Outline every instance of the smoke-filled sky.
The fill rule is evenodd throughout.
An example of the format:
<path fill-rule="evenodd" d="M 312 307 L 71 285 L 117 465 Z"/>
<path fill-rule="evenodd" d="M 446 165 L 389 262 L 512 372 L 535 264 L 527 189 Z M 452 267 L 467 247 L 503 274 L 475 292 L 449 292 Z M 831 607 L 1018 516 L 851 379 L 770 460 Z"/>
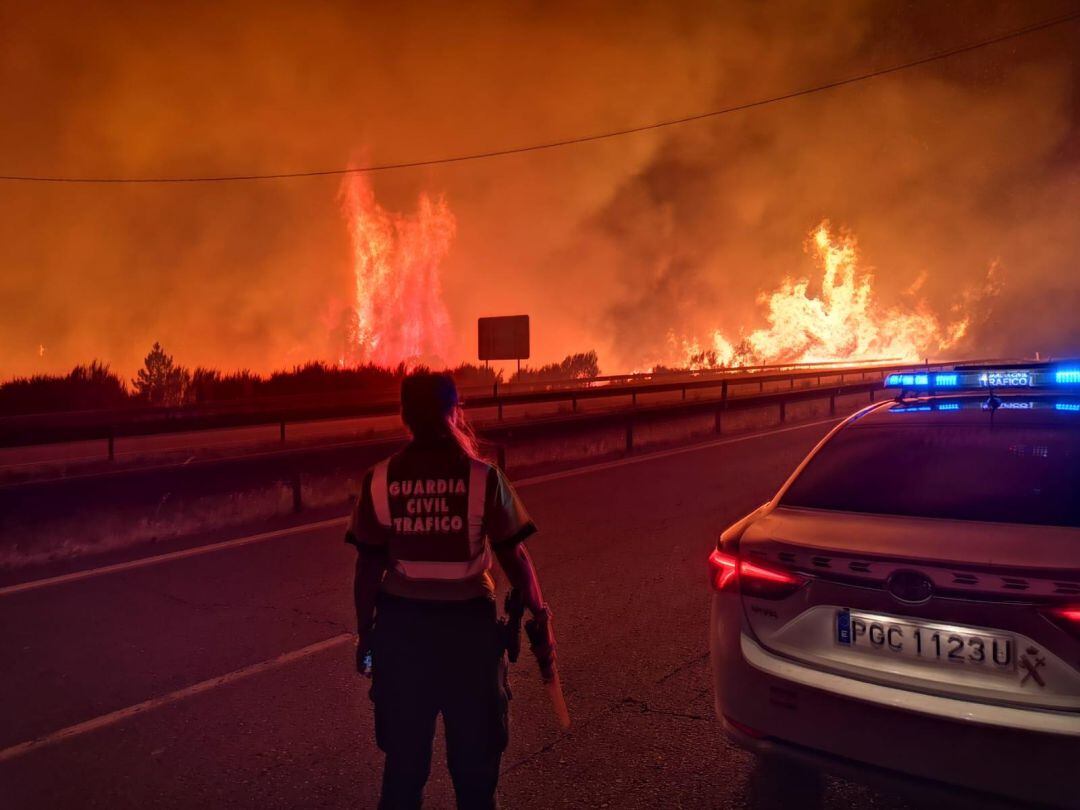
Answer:
<path fill-rule="evenodd" d="M 388 211 L 413 212 L 422 194 L 444 199 L 455 220 L 455 234 L 440 268 L 453 337 L 442 353 L 447 362 L 476 359 L 475 318 L 485 315 L 530 313 L 535 363 L 595 347 L 606 372 L 667 360 L 672 340 L 705 339 L 717 328 L 734 339 L 764 324 L 758 296 L 788 277 L 816 276 L 806 237 L 823 220 L 854 236 L 884 306 L 928 306 L 944 321 L 965 292 L 982 287 L 992 264 L 1001 291 L 980 303 L 971 330 L 955 350 L 969 355 L 1080 354 L 1080 24 L 1072 23 L 896 75 L 715 119 L 568 148 L 370 176 L 378 204 Z M 164 176 L 265 173 L 414 160 L 559 139 L 691 114 L 865 72 L 1079 9 L 1077 2 L 866 2 L 369 4 L 352 2 L 25 3 L 0 0 L 0 174 Z M 155 186 L 0 185 L 0 376 L 61 371 L 98 357 L 130 375 L 156 339 L 185 364 L 266 370 L 343 356 L 341 315 L 355 297 L 349 230 L 343 218 L 339 177 L 285 181 Z"/>

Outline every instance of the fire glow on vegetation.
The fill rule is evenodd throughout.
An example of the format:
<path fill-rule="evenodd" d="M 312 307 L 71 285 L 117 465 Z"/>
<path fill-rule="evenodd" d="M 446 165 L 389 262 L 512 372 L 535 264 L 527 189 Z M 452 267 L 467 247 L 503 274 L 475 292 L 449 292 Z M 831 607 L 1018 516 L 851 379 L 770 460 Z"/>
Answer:
<path fill-rule="evenodd" d="M 456 221 L 444 199 L 421 194 L 415 214 L 388 213 L 376 200 L 370 184 L 362 175 L 348 175 L 341 186 L 341 201 L 351 240 L 354 289 L 345 331 L 347 346 L 341 361 L 349 364 L 372 363 L 390 368 L 403 362 L 410 366 L 422 363 L 436 365 L 449 360 L 453 334 L 442 294 L 440 266 L 455 235 Z"/>
<path fill-rule="evenodd" d="M 811 234 L 806 248 L 813 253 L 822 270 L 820 294 L 810 293 L 810 279 L 785 279 L 775 291 L 760 294 L 758 301 L 766 307 L 767 326 L 753 331 L 734 342 L 720 330 L 713 331 L 710 346 L 695 341 L 682 341 L 682 355 L 687 368 L 751 365 L 788 362 L 882 359 L 916 360 L 954 347 L 969 330 L 973 308 L 982 297 L 996 292 L 993 265 L 985 289 L 978 293 L 967 291 L 956 305 L 948 322 L 942 322 L 922 299 L 906 306 L 886 307 L 880 304 L 874 293 L 872 274 L 860 268 L 855 237 L 835 232 L 825 220 Z M 913 293 L 920 287 L 919 281 L 911 288 Z"/>

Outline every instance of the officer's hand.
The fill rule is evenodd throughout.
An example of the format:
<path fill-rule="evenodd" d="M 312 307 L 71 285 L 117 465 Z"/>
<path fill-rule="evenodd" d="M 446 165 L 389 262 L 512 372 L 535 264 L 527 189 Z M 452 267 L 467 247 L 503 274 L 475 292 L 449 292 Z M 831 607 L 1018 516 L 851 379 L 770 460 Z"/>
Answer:
<path fill-rule="evenodd" d="M 556 645 L 552 619 L 550 611 L 545 604 L 543 611 L 535 613 L 532 619 L 525 623 L 526 634 L 529 638 L 532 651 L 537 659 L 542 674 L 545 680 L 549 680 L 552 674 L 556 658 Z"/>
<path fill-rule="evenodd" d="M 371 670 L 370 649 L 365 638 L 358 637 L 356 647 L 356 668 L 358 673 L 365 677 L 371 678 Z"/>

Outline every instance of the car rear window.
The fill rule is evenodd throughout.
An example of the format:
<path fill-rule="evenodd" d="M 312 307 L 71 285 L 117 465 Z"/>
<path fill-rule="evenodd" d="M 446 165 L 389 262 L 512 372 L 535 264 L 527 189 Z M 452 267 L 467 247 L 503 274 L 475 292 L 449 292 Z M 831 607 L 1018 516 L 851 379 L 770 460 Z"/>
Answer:
<path fill-rule="evenodd" d="M 1078 527 L 1080 523 L 1080 430 L 994 424 L 978 426 L 936 425 L 859 425 L 840 431 L 813 458 L 780 499 L 785 506 L 922 517 Z"/>

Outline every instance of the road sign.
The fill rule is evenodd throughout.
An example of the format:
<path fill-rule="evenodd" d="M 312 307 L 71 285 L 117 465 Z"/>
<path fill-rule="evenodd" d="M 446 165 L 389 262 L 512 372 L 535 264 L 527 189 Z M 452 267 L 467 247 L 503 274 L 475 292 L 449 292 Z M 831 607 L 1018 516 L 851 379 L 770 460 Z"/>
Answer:
<path fill-rule="evenodd" d="M 530 358 L 530 335 L 528 315 L 488 317 L 478 319 L 478 355 L 480 360 L 521 360 Z"/>

